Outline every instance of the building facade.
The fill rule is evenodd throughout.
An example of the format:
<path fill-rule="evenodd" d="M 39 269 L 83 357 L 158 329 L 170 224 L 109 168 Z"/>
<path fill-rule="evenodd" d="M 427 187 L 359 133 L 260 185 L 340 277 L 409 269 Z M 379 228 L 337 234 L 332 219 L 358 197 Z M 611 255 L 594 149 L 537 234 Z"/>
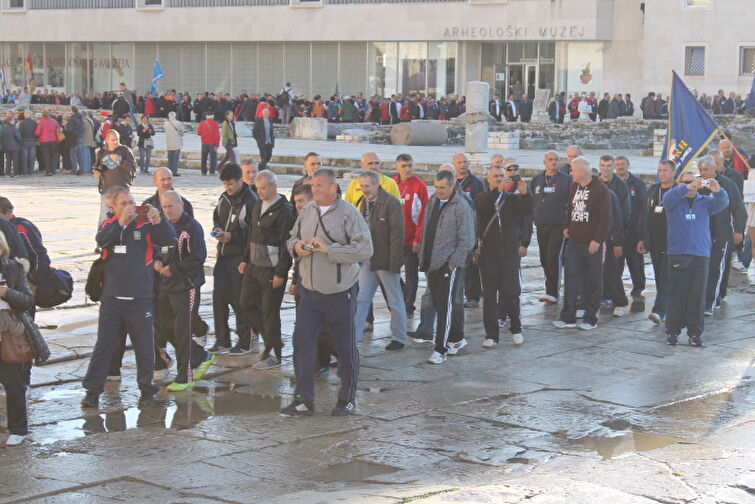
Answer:
<path fill-rule="evenodd" d="M 149 89 L 155 59 L 159 60 L 165 77 L 159 82 L 159 90 L 231 92 L 276 92 L 289 80 L 296 94 L 307 96 L 357 93 L 385 95 L 418 91 L 438 97 L 464 93 L 464 82 L 486 80 L 494 91 L 506 94 L 510 82 L 519 80 L 532 97 L 538 88 L 572 92 L 630 92 L 635 95 L 666 90 L 671 69 L 690 70 L 690 84 L 710 92 L 714 86 L 745 93 L 749 88 L 749 76 L 755 64 L 755 43 L 748 43 L 747 22 L 734 32 L 723 30 L 719 18 L 735 19 L 752 15 L 735 0 L 451 0 L 0 0 L 0 60 L 8 87 L 22 87 L 32 77 L 36 87 L 83 93 L 116 89 L 120 81 L 141 93 Z M 721 39 L 725 35 L 740 39 L 736 46 Z"/>

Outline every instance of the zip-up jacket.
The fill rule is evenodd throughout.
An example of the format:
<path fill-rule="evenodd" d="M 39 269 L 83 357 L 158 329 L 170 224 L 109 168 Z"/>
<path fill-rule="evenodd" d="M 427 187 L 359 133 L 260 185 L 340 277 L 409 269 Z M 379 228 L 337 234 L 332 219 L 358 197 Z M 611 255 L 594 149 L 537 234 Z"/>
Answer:
<path fill-rule="evenodd" d="M 131 149 L 123 145 L 118 145 L 115 150 L 111 151 L 105 146 L 98 150 L 95 165 L 95 170 L 101 171 L 101 176 L 99 180 L 99 190 L 102 195 L 112 186 L 118 186 L 129 187 L 133 181 L 136 173 L 136 164 Z M 107 167 L 104 163 L 105 158 L 112 154 L 120 155 L 120 163 L 115 167 L 111 169 Z"/>
<path fill-rule="evenodd" d="M 477 196 L 485 192 L 485 185 L 479 177 L 478 177 L 469 171 L 463 179 L 457 179 L 456 184 L 460 191 L 466 193 L 470 198 L 473 203 Z"/>
<path fill-rule="evenodd" d="M 662 188 L 660 182 L 650 187 L 647 194 L 646 202 L 643 208 L 641 223 L 641 232 L 640 239 L 644 241 L 645 249 L 651 252 L 666 252 L 667 246 L 667 219 L 666 210 L 663 206 L 663 197 L 667 191 L 675 187 Z M 660 211 L 655 210 L 660 207 Z"/>
<path fill-rule="evenodd" d="M 613 218 L 617 220 L 621 218 L 624 226 L 625 232 L 630 228 L 630 224 L 632 213 L 632 203 L 630 197 L 629 189 L 626 182 L 625 182 L 614 174 L 609 181 L 604 183 L 606 187 L 614 192 L 619 200 L 621 210 L 622 210 L 620 215 L 614 215 Z"/>
<path fill-rule="evenodd" d="M 710 217 L 715 214 L 724 211 L 729 203 L 727 192 L 723 189 L 718 192 L 707 195 L 696 194 L 695 199 L 690 199 L 685 196 L 688 191 L 686 184 L 682 184 L 666 192 L 663 198 L 663 205 L 667 214 L 668 230 L 668 244 L 667 255 L 691 255 L 703 257 L 710 257 L 712 242 L 710 227 Z"/>
<path fill-rule="evenodd" d="M 355 206 L 363 196 L 363 195 L 359 181 L 359 177 L 355 177 L 350 183 L 343 197 L 345 201 L 350 203 Z M 385 191 L 398 199 L 401 199 L 401 195 L 399 191 L 397 183 L 391 178 L 383 174 L 378 172 L 379 180 L 379 184 Z"/>
<path fill-rule="evenodd" d="M 711 215 L 710 230 L 714 240 L 730 240 L 733 232 L 744 233 L 747 220 L 747 216 L 742 197 L 733 181 L 724 175 L 718 173 L 716 178 L 722 190 L 726 192 L 728 197 L 728 206 L 722 210 Z"/>
<path fill-rule="evenodd" d="M 522 243 L 522 234 L 521 218 L 532 213 L 533 198 L 529 191 L 524 196 L 513 192 L 501 193 L 497 188 L 482 194 L 476 198 L 475 203 L 481 237 L 481 252 L 488 254 L 501 254 L 507 249 L 519 247 Z M 492 218 L 492 223 L 488 229 Z M 496 210 L 497 206 L 500 210 Z"/>
<path fill-rule="evenodd" d="M 202 122 L 201 122 L 198 128 L 198 133 L 201 139 L 201 143 L 204 145 L 213 145 L 218 148 L 220 141 L 220 126 L 212 119 L 208 119 Z"/>
<path fill-rule="evenodd" d="M 115 216 L 104 221 L 97 233 L 96 238 L 97 245 L 103 250 L 103 256 L 106 260 L 104 277 L 103 296 L 135 298 L 154 298 L 154 271 L 153 266 L 155 246 L 168 246 L 176 244 L 176 236 L 173 226 L 164 216 L 158 225 L 148 222 L 137 225 L 135 219 L 123 228 Z M 120 253 L 120 246 L 126 246 L 125 253 Z"/>
<path fill-rule="evenodd" d="M 530 191 L 532 195 L 533 203 L 534 222 L 537 227 L 554 226 L 562 226 L 566 210 L 569 193 L 569 189 L 572 183 L 571 177 L 558 170 L 553 176 L 546 176 L 544 171 L 533 178 L 530 184 Z"/>
<path fill-rule="evenodd" d="M 142 205 L 150 204 L 151 205 L 162 213 L 162 208 L 160 200 L 160 196 L 157 191 L 155 194 L 143 201 Z M 182 195 L 181 197 L 184 207 L 184 212 L 192 217 L 194 216 L 192 204 L 185 198 Z"/>
<path fill-rule="evenodd" d="M 420 259 L 421 270 L 425 272 L 436 271 L 446 266 L 451 268 L 464 267 L 471 252 L 475 246 L 476 236 L 474 211 L 472 206 L 463 200 L 464 196 L 454 191 L 441 210 L 439 201 L 435 195 L 430 200 L 423 229 L 419 255 Z M 440 212 L 435 220 L 432 214 L 436 211 Z M 426 252 L 430 258 L 426 262 Z"/>
<path fill-rule="evenodd" d="M 647 186 L 642 180 L 630 173 L 629 176 L 625 182 L 628 188 L 631 207 L 629 226 L 626 232 L 627 238 L 631 238 L 637 239 L 640 234 L 641 219 L 647 196 Z"/>
<path fill-rule="evenodd" d="M 409 246 L 420 242 L 425 213 L 429 200 L 427 185 L 417 176 L 413 175 L 405 181 L 401 181 L 399 176 L 394 177 L 394 180 L 398 185 L 403 214 L 404 234 L 404 246 Z"/>
<path fill-rule="evenodd" d="M 569 239 L 582 243 L 593 241 L 604 243 L 608 238 L 612 223 L 612 207 L 608 188 L 597 176 L 593 176 L 591 181 L 584 187 L 575 182 L 571 184 L 564 227 L 569 230 Z"/>
<path fill-rule="evenodd" d="M 235 195 L 229 195 L 226 191 L 221 195 L 213 212 L 213 228 L 220 228 L 224 231 L 232 233 L 231 240 L 227 243 L 218 242 L 217 249 L 218 257 L 230 257 L 242 255 L 246 247 L 252 204 L 259 199 L 244 182 L 241 191 Z"/>
<path fill-rule="evenodd" d="M 378 195 L 369 212 L 369 220 L 368 224 L 371 234 L 373 249 L 370 265 L 372 271 L 388 271 L 392 273 L 399 273 L 404 263 L 403 247 L 405 235 L 401 204 L 383 189 L 379 188 Z M 368 204 L 367 198 L 362 197 L 357 206 L 358 210 L 364 214 L 365 209 Z"/>
<path fill-rule="evenodd" d="M 248 238 L 242 261 L 256 268 L 262 268 L 281 278 L 287 278 L 289 270 L 292 264 L 292 259 L 287 248 L 287 242 L 295 220 L 293 206 L 280 194 L 278 199 L 263 213 L 261 199 L 255 201 L 252 207 L 249 227 Z"/>
<path fill-rule="evenodd" d="M 39 230 L 33 223 L 26 219 L 14 216 L 9 221 L 15 226 L 19 233 L 26 250 L 29 259 L 30 265 L 28 276 L 29 281 L 37 285 L 42 284 L 48 277 L 50 273 L 50 259 L 47 251 L 43 243 L 41 234 Z"/>
<path fill-rule="evenodd" d="M 180 292 L 199 287 L 205 283 L 204 265 L 207 255 L 204 233 L 200 224 L 192 217 L 188 213 L 184 212 L 180 219 L 173 225 L 177 238 L 174 244 L 160 247 L 160 256 L 164 266 L 169 266 L 172 276 L 160 276 L 160 288 L 167 292 Z"/>
<path fill-rule="evenodd" d="M 623 246 L 625 238 L 625 231 L 622 224 L 622 221 L 618 219 L 612 219 L 611 227 L 607 242 L 608 247 Z M 609 194 L 611 201 L 612 215 L 619 215 L 621 212 L 621 208 L 618 197 L 616 195 L 613 191 L 609 189 Z"/>
<path fill-rule="evenodd" d="M 315 237 L 321 238 L 328 246 L 328 253 L 315 252 L 299 259 L 299 280 L 298 284 L 309 290 L 325 294 L 334 294 L 348 290 L 357 282 L 360 268 L 359 263 L 368 260 L 372 256 L 373 250 L 369 229 L 366 222 L 353 205 L 337 197 L 335 203 L 320 217 L 320 208 L 315 200 L 310 201 L 301 211 L 291 232 L 287 245 L 290 256 L 295 257 L 294 245 L 301 240 L 305 242 Z"/>

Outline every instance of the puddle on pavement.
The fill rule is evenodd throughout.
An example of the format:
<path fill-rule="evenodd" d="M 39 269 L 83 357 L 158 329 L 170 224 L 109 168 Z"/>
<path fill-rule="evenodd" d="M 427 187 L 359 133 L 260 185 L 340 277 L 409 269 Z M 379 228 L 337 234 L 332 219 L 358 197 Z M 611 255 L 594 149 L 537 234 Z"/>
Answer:
<path fill-rule="evenodd" d="M 573 449 L 582 449 L 596 452 L 605 460 L 615 458 L 630 453 L 648 451 L 671 445 L 681 441 L 681 439 L 672 437 L 655 434 L 639 432 L 631 432 L 613 437 L 601 436 L 586 436 L 581 438 L 568 440 L 566 445 Z"/>
<path fill-rule="evenodd" d="M 79 418 L 33 427 L 31 437 L 36 443 L 49 444 L 63 440 L 69 440 L 100 433 L 115 432 L 148 427 L 161 427 L 168 429 L 180 430 L 193 427 L 211 417 L 230 415 L 258 415 L 276 413 L 284 405 L 280 395 L 252 395 L 236 393 L 230 393 L 213 396 L 201 396 L 190 393 L 182 397 L 173 397 L 166 401 L 160 401 L 159 396 L 153 404 L 143 408 L 134 407 L 85 415 Z M 80 392 L 63 390 L 57 391 L 53 390 L 45 393 L 46 399 L 57 399 L 81 394 Z"/>
<path fill-rule="evenodd" d="M 323 483 L 342 482 L 356 482 L 379 475 L 395 472 L 400 470 L 400 468 L 384 465 L 360 461 L 350 461 L 329 466 L 312 477 L 312 479 Z"/>

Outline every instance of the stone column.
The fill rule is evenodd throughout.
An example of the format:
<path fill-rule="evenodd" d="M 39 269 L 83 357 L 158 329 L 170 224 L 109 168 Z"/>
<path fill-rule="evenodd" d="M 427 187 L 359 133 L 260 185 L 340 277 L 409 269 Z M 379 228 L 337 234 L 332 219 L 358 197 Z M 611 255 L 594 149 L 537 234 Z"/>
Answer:
<path fill-rule="evenodd" d="M 466 84 L 465 142 L 465 151 L 468 155 L 471 165 L 479 167 L 486 161 L 486 156 L 488 152 L 488 139 L 489 121 L 491 117 L 488 110 L 489 96 L 489 84 L 485 82 L 474 81 Z"/>

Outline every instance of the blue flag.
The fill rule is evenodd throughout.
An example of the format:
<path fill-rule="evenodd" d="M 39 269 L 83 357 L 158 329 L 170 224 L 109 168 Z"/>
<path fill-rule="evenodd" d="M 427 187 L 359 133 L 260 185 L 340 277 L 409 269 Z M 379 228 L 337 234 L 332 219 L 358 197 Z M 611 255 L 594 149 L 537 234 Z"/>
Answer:
<path fill-rule="evenodd" d="M 745 105 L 745 110 L 750 116 L 755 116 L 755 72 L 753 75 L 753 81 L 751 87 L 750 93 L 748 94 L 747 99 Z"/>
<path fill-rule="evenodd" d="M 337 81 L 335 88 L 335 90 L 334 94 L 337 98 L 340 97 L 339 92 L 339 86 Z"/>
<path fill-rule="evenodd" d="M 151 94 L 155 94 L 157 89 L 157 81 L 163 78 L 164 76 L 160 66 L 159 60 L 156 59 L 154 63 L 153 70 L 153 79 L 152 79 L 149 92 Z"/>
<path fill-rule="evenodd" d="M 669 105 L 669 118 L 662 160 L 669 159 L 675 163 L 677 179 L 686 171 L 692 167 L 694 161 L 721 132 L 720 128 L 712 118 L 695 98 L 676 72 L 673 72 L 673 79 Z"/>

